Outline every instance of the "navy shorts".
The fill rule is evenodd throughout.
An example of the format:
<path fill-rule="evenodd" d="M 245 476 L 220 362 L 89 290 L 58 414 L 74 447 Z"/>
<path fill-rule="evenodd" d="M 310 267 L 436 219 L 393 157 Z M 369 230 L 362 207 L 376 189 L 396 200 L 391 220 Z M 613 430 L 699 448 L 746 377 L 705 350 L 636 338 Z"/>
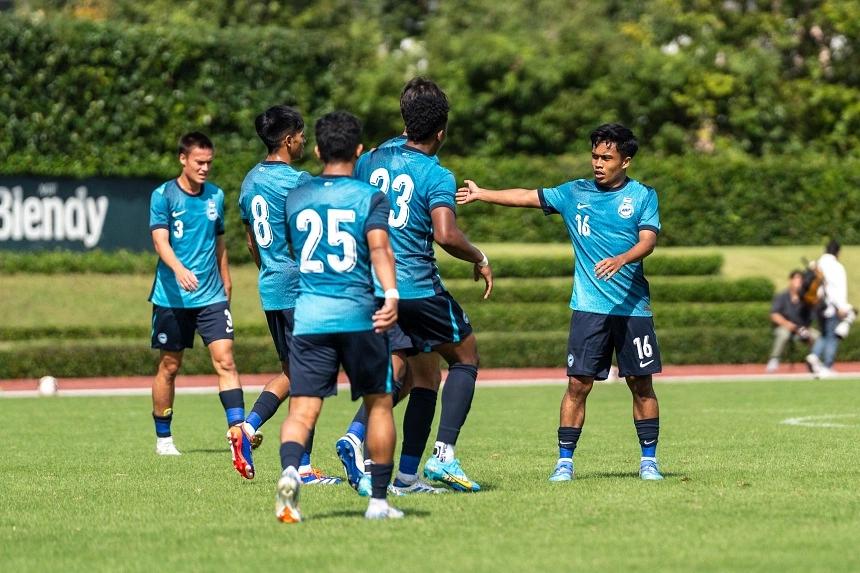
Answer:
<path fill-rule="evenodd" d="M 350 382 L 352 400 L 365 395 L 390 393 L 393 387 L 389 340 L 386 333 L 378 334 L 372 331 L 298 335 L 293 337 L 290 351 L 289 366 L 291 385 L 290 393 L 294 396 L 307 396 L 323 398 L 337 394 L 337 376 L 341 364 Z"/>
<path fill-rule="evenodd" d="M 292 332 L 294 325 L 294 314 L 295 308 L 290 309 L 276 310 L 271 310 L 265 311 L 266 320 L 280 361 L 285 362 L 289 361 L 289 356 L 292 339 Z"/>
<path fill-rule="evenodd" d="M 419 349 L 415 347 L 411 340 L 403 331 L 397 323 L 392 328 L 387 331 L 389 338 L 391 351 L 404 353 L 407 356 L 413 356 L 419 354 Z M 382 308 L 385 298 L 377 297 L 377 308 Z"/>
<path fill-rule="evenodd" d="M 652 317 L 609 315 L 574 311 L 571 318 L 567 360 L 567 376 L 590 376 L 602 381 L 607 378 L 614 350 L 616 354 L 620 377 L 649 375 L 661 372 L 661 358 Z"/>
<path fill-rule="evenodd" d="M 398 307 L 398 324 L 417 350 L 424 352 L 430 352 L 438 346 L 447 343 L 458 343 L 470 335 L 473 330 L 466 314 L 460 306 L 447 291 L 433 296 L 419 299 L 400 299 Z"/>
<path fill-rule="evenodd" d="M 153 305 L 151 347 L 155 349 L 178 352 L 188 348 L 193 348 L 195 330 L 199 333 L 205 345 L 218 340 L 226 339 L 234 340 L 234 331 L 232 317 L 228 302 L 220 302 L 203 307 L 193 308 L 172 308 Z"/>

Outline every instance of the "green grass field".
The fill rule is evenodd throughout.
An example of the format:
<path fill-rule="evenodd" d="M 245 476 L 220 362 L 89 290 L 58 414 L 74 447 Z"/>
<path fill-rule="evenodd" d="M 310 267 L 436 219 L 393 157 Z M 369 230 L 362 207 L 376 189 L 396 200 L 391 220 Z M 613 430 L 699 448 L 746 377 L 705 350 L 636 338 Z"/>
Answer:
<path fill-rule="evenodd" d="M 371 523 L 360 518 L 365 505 L 347 486 L 304 488 L 302 503 L 307 522 L 295 526 L 277 523 L 273 515 L 274 486 L 278 472 L 277 423 L 267 426 L 267 441 L 257 455 L 258 479 L 246 483 L 233 471 L 222 436 L 224 419 L 216 395 L 180 395 L 173 429 L 182 458 L 156 458 L 148 397 L 0 399 L 0 412 L 8 429 L 0 495 L 0 569 L 7 571 L 179 571 L 230 570 L 265 571 L 628 571 L 855 571 L 860 569 L 860 500 L 857 496 L 860 380 L 826 382 L 786 382 L 663 384 L 657 387 L 663 411 L 660 456 L 666 481 L 646 483 L 637 479 L 638 446 L 630 417 L 629 393 L 623 385 L 598 385 L 589 402 L 588 422 L 576 455 L 577 481 L 552 485 L 545 480 L 554 462 L 558 402 L 562 387 L 480 388 L 458 452 L 468 472 L 484 486 L 485 492 L 396 500 L 408 517 L 401 522 Z M 354 406 L 341 396 L 328 402 L 317 435 L 315 464 L 340 474 L 332 443 L 350 418 Z M 845 427 L 800 427 L 780 423 L 787 418 L 828 415 Z"/>
<path fill-rule="evenodd" d="M 55 275 L 15 274 L 0 277 L 0 300 L 7 309 L 26 309 L 26 312 L 7 312 L 4 321 L 6 327 L 95 326 L 108 324 L 117 326 L 136 325 L 149 326 L 152 311 L 146 301 L 152 284 L 152 277 L 145 275 L 103 275 L 85 274 Z M 776 288 L 784 288 L 789 270 L 799 267 L 802 255 L 814 260 L 822 250 L 819 246 L 797 246 L 793 247 L 698 247 L 657 248 L 662 255 L 679 255 L 721 253 L 725 258 L 722 275 L 728 278 L 760 276 L 771 278 Z M 238 328 L 251 324 L 264 324 L 264 317 L 260 309 L 256 283 L 258 271 L 248 265 L 233 268 L 234 294 L 232 304 L 233 314 Z M 568 244 L 482 244 L 490 257 L 515 254 L 525 257 L 568 254 L 572 251 Z M 860 300 L 860 247 L 846 246 L 841 257 L 848 273 L 849 300 Z M 448 256 L 437 248 L 440 257 Z"/>

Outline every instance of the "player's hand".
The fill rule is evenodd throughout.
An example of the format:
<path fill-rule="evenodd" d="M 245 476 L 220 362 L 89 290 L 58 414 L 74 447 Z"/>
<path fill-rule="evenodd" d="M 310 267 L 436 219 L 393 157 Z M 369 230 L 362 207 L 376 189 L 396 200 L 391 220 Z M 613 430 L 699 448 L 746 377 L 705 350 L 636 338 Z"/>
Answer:
<path fill-rule="evenodd" d="M 183 289 L 190 292 L 196 290 L 199 285 L 198 279 L 194 273 L 183 266 L 179 271 L 176 272 L 176 278 L 180 285 Z"/>
<path fill-rule="evenodd" d="M 485 282 L 485 289 L 483 299 L 488 299 L 493 289 L 493 274 L 491 266 L 488 264 L 483 267 L 476 263 L 475 262 L 473 272 L 476 283 L 481 278 L 483 278 Z"/>
<path fill-rule="evenodd" d="M 456 195 L 456 203 L 461 205 L 470 203 L 479 200 L 479 195 L 481 188 L 473 181 L 466 179 L 464 182 L 466 186 L 458 189 Z"/>
<path fill-rule="evenodd" d="M 372 317 L 374 329 L 374 332 L 379 333 L 385 332 L 393 327 L 397 321 L 398 315 L 398 299 L 386 298 L 384 304 L 380 309 L 376 311 Z"/>
<path fill-rule="evenodd" d="M 594 268 L 596 277 L 599 279 L 608 280 L 612 278 L 626 263 L 622 256 L 617 256 L 615 257 L 603 259 L 596 264 Z"/>

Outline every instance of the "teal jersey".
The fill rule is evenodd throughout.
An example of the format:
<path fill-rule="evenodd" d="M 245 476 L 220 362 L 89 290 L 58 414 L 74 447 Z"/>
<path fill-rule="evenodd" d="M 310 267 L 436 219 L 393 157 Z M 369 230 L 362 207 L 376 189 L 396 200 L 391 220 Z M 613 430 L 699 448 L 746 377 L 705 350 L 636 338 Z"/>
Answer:
<path fill-rule="evenodd" d="M 242 184 L 239 202 L 241 220 L 250 228 L 258 249 L 261 264 L 259 272 L 258 287 L 263 311 L 291 309 L 295 307 L 299 278 L 298 266 L 289 250 L 286 239 L 286 199 L 291 191 L 312 179 L 308 173 L 297 170 L 285 163 L 265 161 L 258 164 L 248 172 Z"/>
<path fill-rule="evenodd" d="M 391 144 L 387 142 L 381 147 L 362 155 L 356 164 L 355 177 L 373 185 L 387 195 L 390 205 L 389 220 L 391 243 L 395 256 L 398 288 L 402 299 L 416 299 L 430 297 L 445 290 L 438 272 L 433 245 L 433 229 L 431 211 L 437 208 L 447 208 L 456 212 L 455 202 L 456 184 L 453 174 L 439 163 L 438 159 L 406 145 Z M 381 289 L 377 284 L 377 294 L 381 294 Z"/>
<path fill-rule="evenodd" d="M 639 231 L 647 229 L 659 234 L 660 226 L 657 195 L 654 189 L 630 178 L 618 189 L 601 188 L 592 180 L 579 179 L 553 188 L 544 188 L 537 190 L 545 214 L 561 214 L 573 245 L 575 259 L 574 282 L 570 308 L 574 310 L 601 314 L 631 316 L 651 316 L 649 285 L 645 277 L 642 261 L 625 265 L 609 281 L 596 278 L 594 267 L 600 260 L 617 256 L 631 249 L 639 241 Z"/>
<path fill-rule="evenodd" d="M 226 301 L 227 297 L 217 263 L 216 237 L 224 233 L 224 192 L 214 184 L 204 183 L 198 196 L 184 192 L 175 179 L 164 183 L 152 192 L 150 206 L 150 230 L 162 228 L 168 230 L 171 248 L 182 264 L 196 275 L 199 285 L 195 291 L 187 292 L 180 286 L 173 271 L 160 259 L 157 264 L 155 278 L 149 299 L 155 305 L 173 308 L 195 308 Z"/>
<path fill-rule="evenodd" d="M 373 328 L 372 317 L 377 307 L 374 293 L 367 233 L 375 229 L 388 230 L 388 204 L 386 198 L 373 187 L 350 177 L 342 176 L 319 176 L 290 192 L 286 200 L 286 211 L 288 223 L 288 240 L 298 260 L 300 274 L 299 291 L 294 318 L 294 335 L 367 331 Z"/>
<path fill-rule="evenodd" d="M 381 149 L 398 146 L 404 145 L 407 141 L 407 137 L 404 135 L 400 135 L 389 139 L 380 144 L 376 149 Z"/>

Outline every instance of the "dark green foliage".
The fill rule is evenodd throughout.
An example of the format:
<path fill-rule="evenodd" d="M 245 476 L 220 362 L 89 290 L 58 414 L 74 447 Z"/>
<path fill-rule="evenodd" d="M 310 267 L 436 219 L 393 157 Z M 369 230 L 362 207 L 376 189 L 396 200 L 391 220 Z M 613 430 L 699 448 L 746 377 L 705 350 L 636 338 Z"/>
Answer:
<path fill-rule="evenodd" d="M 488 187 L 554 185 L 590 174 L 586 134 L 595 124 L 610 118 L 629 121 L 644 144 L 629 173 L 659 191 L 663 229 L 658 245 L 767 244 L 820 243 L 823 237 L 837 233 L 846 244 L 860 242 L 860 160 L 856 156 L 856 87 L 819 81 L 811 60 L 799 68 L 780 72 L 780 50 L 804 52 L 810 46 L 788 33 L 784 45 L 764 47 L 755 39 L 774 24 L 759 11 L 744 21 L 750 36 L 719 32 L 718 41 L 752 42 L 750 50 L 726 50 L 727 64 L 712 70 L 719 51 L 711 27 L 733 15 L 721 12 L 712 21 L 692 13 L 674 20 L 675 9 L 624 9 L 609 18 L 598 17 L 607 8 L 585 3 L 558 19 L 555 7 L 485 6 L 479 1 L 439 9 L 389 12 L 426 36 L 425 42 L 384 52 L 386 16 L 372 9 L 360 31 L 324 14 L 351 14 L 357 5 L 336 3 L 319 8 L 305 7 L 282 28 L 219 27 L 267 20 L 270 8 L 245 9 L 242 18 L 225 16 L 189 35 L 181 11 L 141 11 L 126 2 L 113 15 L 135 22 L 161 22 L 159 26 L 60 20 L 0 19 L 0 81 L 13 88 L 0 93 L 0 173 L 80 176 L 113 175 L 172 177 L 178 172 L 174 146 L 179 133 L 192 129 L 206 130 L 215 140 L 216 158 L 211 179 L 228 193 L 227 239 L 233 261 L 249 261 L 235 204 L 244 173 L 264 154 L 253 128 L 253 116 L 275 102 L 297 104 L 310 126 L 321 113 L 342 106 L 364 119 L 368 146 L 401 131 L 396 95 L 421 58 L 430 58 L 430 74 L 441 82 L 452 98 L 450 137 L 440 156 L 460 180 L 469 177 Z M 474 240 L 564 242 L 568 235 L 558 217 L 544 217 L 539 211 L 471 205 L 459 209 L 461 224 Z M 699 36 L 697 47 L 671 57 L 658 49 L 682 34 Z M 689 144 L 704 128 L 712 125 L 714 153 L 697 153 Z M 833 27 L 823 33 L 853 35 L 858 31 L 830 13 L 819 15 Z M 599 54 L 625 68 L 605 77 L 592 63 Z M 833 56 L 833 77 L 850 76 L 856 68 Z M 301 166 L 318 173 L 318 164 L 308 156 Z M 325 25 L 344 26 L 340 34 L 325 30 Z M 839 162 L 832 162 L 831 149 L 840 149 Z M 624 21 L 623 34 L 611 32 Z M 817 146 L 827 154 L 808 153 Z M 751 150 L 778 154 L 750 155 Z M 462 32 L 451 37 L 452 24 Z"/>
<path fill-rule="evenodd" d="M 573 269 L 573 260 L 571 256 L 537 257 L 496 256 L 491 260 L 494 276 L 501 278 L 507 277 L 538 278 L 571 276 Z M 719 274 L 724 258 L 718 255 L 668 256 L 653 255 L 646 260 L 646 272 L 648 276 L 694 276 Z M 472 277 L 473 266 L 458 260 L 445 259 L 438 262 L 441 277 L 454 279 Z"/>
<path fill-rule="evenodd" d="M 650 280 L 652 300 L 654 304 L 673 302 L 758 302 L 770 301 L 773 295 L 773 284 L 766 278 L 750 278 L 731 280 L 714 277 L 685 277 L 681 278 L 657 277 Z M 571 279 L 501 279 L 496 282 L 492 296 L 492 302 L 514 303 L 521 302 L 553 302 L 566 305 L 571 295 Z M 446 281 L 446 286 L 455 298 L 463 304 L 491 304 L 481 300 L 483 292 L 481 284 L 465 279 Z"/>
<path fill-rule="evenodd" d="M 151 375 L 155 372 L 157 353 L 148 348 L 146 337 L 134 340 L 117 340 L 108 342 L 76 341 L 33 342 L 0 349 L 0 378 L 33 378 L 48 374 L 59 377 L 126 375 Z M 694 327 L 657 328 L 664 364 L 765 363 L 772 341 L 770 330 L 764 322 L 759 328 Z M 487 368 L 504 367 L 531 367 L 548 366 L 564 368 L 568 330 L 564 329 L 534 332 L 478 332 L 478 345 L 482 365 Z M 235 346 L 236 362 L 241 373 L 277 372 L 278 360 L 268 337 L 243 337 Z M 184 374 L 212 373 L 211 361 L 205 348 L 199 347 L 186 352 L 182 368 Z M 856 330 L 840 345 L 840 360 L 860 360 L 860 330 Z"/>
<path fill-rule="evenodd" d="M 19 273 L 62 274 L 88 272 L 110 274 L 152 274 L 158 257 L 152 252 L 135 253 L 122 250 L 110 252 L 94 250 L 85 252 L 59 251 L 34 252 L 8 251 L 0 251 L 0 272 L 8 274 Z"/>
<path fill-rule="evenodd" d="M 83 252 L 57 251 L 34 252 L 0 251 L 0 273 L 26 273 L 59 274 L 88 272 L 110 274 L 152 274 L 157 257 L 153 252 L 134 253 L 125 251 L 108 252 L 97 250 Z M 499 256 L 492 260 L 495 277 L 513 277 L 536 278 L 568 276 L 572 273 L 572 257 L 531 257 Z M 723 260 L 721 255 L 694 256 L 674 256 L 668 257 L 656 255 L 647 260 L 647 274 L 652 276 L 715 275 L 719 273 Z M 439 262 L 440 273 L 447 278 L 469 278 L 473 268 L 471 264 L 445 258 Z M 230 256 L 233 261 L 240 257 L 234 252 Z"/>

